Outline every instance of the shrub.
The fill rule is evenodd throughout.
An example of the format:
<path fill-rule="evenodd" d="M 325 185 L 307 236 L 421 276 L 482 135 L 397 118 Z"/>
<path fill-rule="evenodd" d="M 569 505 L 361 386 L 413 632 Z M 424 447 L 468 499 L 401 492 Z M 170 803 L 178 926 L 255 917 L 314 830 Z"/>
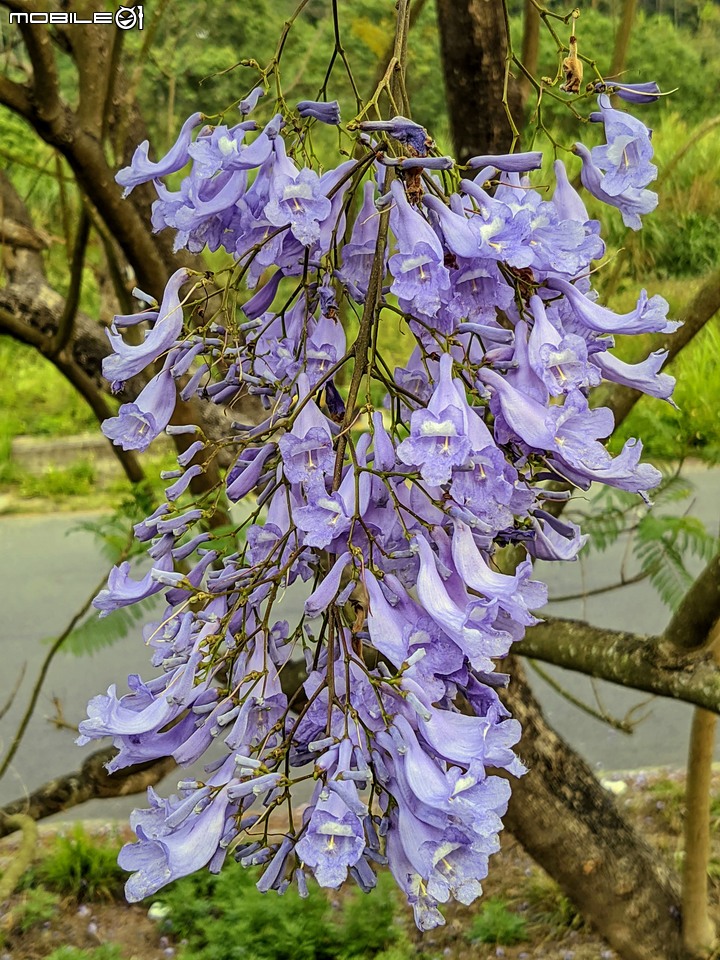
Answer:
<path fill-rule="evenodd" d="M 80 900 L 112 899 L 120 895 L 126 875 L 117 864 L 117 847 L 88 836 L 81 824 L 77 824 L 70 835 L 58 836 L 51 852 L 38 867 L 38 878 L 53 890 Z"/>
<path fill-rule="evenodd" d="M 491 943 L 505 946 L 519 943 L 527 940 L 527 921 L 511 911 L 505 901 L 500 898 L 491 898 L 485 901 L 481 911 L 474 919 L 471 929 L 468 934 L 468 939 L 472 942 Z"/>

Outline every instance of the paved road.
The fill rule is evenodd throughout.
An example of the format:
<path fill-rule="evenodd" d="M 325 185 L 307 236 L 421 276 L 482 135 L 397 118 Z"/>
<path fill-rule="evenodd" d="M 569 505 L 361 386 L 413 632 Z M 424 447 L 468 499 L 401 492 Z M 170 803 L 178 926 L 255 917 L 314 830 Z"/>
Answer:
<path fill-rule="evenodd" d="M 28 666 L 13 708 L 0 721 L 0 754 L 4 751 L 17 723 L 45 650 L 42 640 L 57 634 L 103 576 L 105 564 L 92 535 L 77 529 L 77 516 L 42 516 L 0 518 L 0 581 L 3 598 L 3 616 L 0 626 L 2 669 L 0 673 L 0 710 L 14 685 L 24 663 Z M 134 635 L 93 656 L 77 659 L 64 655 L 56 659 L 46 680 L 40 702 L 12 769 L 0 784 L 0 803 L 9 801 L 52 777 L 77 768 L 85 754 L 73 744 L 74 734 L 47 721 L 54 715 L 53 697 L 63 705 L 66 720 L 76 724 L 84 715 L 85 701 L 115 681 L 120 686 L 129 672 L 149 676 L 146 647 Z M 550 721 L 591 764 L 606 770 L 684 764 L 692 708 L 656 698 L 643 709 L 645 719 L 631 736 L 621 734 L 572 707 L 538 678 L 533 681 Z M 670 615 L 645 583 L 615 592 L 547 608 L 562 616 L 582 616 L 596 624 L 650 633 L 661 631 Z M 614 550 L 573 565 L 538 565 L 538 575 L 549 583 L 551 596 L 581 592 L 584 586 L 616 582 L 625 546 L 619 543 Z M 606 710 L 620 717 L 647 697 L 606 683 L 591 684 L 588 679 L 556 669 L 550 671 L 569 691 L 593 705 L 597 694 Z M 716 534 L 720 528 L 720 472 L 697 467 L 689 471 L 697 491 L 693 511 Z M 77 812 L 83 816 L 125 816 L 138 800 L 128 799 L 90 803 Z M 296 596 L 287 602 L 297 608 L 302 599 Z M 171 790 L 176 775 L 163 788 Z"/>

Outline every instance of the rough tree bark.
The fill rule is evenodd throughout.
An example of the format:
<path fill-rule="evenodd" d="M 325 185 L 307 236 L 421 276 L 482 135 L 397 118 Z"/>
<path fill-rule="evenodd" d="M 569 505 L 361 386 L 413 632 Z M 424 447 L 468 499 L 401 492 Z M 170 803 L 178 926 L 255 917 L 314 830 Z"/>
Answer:
<path fill-rule="evenodd" d="M 622 15 L 616 31 L 615 42 L 611 70 L 611 77 L 619 79 L 624 70 L 636 11 L 637 0 L 624 0 L 622 7 Z"/>
<path fill-rule="evenodd" d="M 512 130 L 502 103 L 507 42 L 502 4 L 499 0 L 436 0 L 442 58 L 452 137 L 457 158 L 463 162 L 473 155 L 507 152 L 512 140 Z M 510 77 L 508 105 L 514 119 L 521 116 L 520 90 Z"/>
<path fill-rule="evenodd" d="M 511 656 L 502 666 L 513 677 L 504 700 L 524 729 L 519 751 L 530 772 L 513 783 L 513 791 L 505 825 L 532 857 L 549 873 L 587 920 L 591 921 L 624 960 L 676 960 L 684 955 L 680 929 L 680 897 L 678 885 L 662 861 L 622 816 L 608 792 L 604 790 L 586 763 L 549 727 L 529 686 L 519 659 Z"/>
<path fill-rule="evenodd" d="M 176 765 L 171 757 L 127 768 L 111 775 L 106 771 L 106 765 L 116 753 L 114 747 L 108 747 L 88 755 L 79 771 L 64 775 L 46 783 L 36 791 L 5 806 L 0 812 L 0 839 L 19 828 L 10 821 L 15 814 L 27 814 L 35 820 L 39 820 L 83 803 L 91 799 L 132 795 L 145 792 L 148 786 L 156 786 Z"/>
<path fill-rule="evenodd" d="M 523 35 L 521 60 L 528 73 L 535 77 L 538 70 L 540 34 L 540 16 L 538 11 L 531 0 L 525 0 L 523 19 Z M 522 104 L 524 108 L 532 88 L 530 81 L 524 73 L 518 79 Z"/>

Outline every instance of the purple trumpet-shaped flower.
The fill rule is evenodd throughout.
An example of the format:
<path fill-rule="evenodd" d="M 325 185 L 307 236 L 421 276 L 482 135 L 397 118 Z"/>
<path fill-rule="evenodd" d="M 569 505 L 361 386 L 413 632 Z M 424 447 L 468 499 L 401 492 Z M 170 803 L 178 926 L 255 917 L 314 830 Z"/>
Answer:
<path fill-rule="evenodd" d="M 350 554 L 346 551 L 337 559 L 328 573 L 306 601 L 304 607 L 306 616 L 313 618 L 318 616 L 336 599 L 340 589 L 342 575 L 350 560 Z"/>
<path fill-rule="evenodd" d="M 238 108 L 240 112 L 243 116 L 246 116 L 254 110 L 260 98 L 261 98 L 265 95 L 265 91 L 263 87 L 259 86 L 252 90 L 248 97 L 240 101 Z"/>
<path fill-rule="evenodd" d="M 365 837 L 362 822 L 356 813 L 350 809 L 337 793 L 322 788 L 318 791 L 316 803 L 309 809 L 310 813 L 305 831 L 295 847 L 296 852 L 306 866 L 310 867 L 319 885 L 337 889 L 347 877 L 348 869 L 358 863 L 365 848 Z"/>
<path fill-rule="evenodd" d="M 489 166 L 505 172 L 512 172 L 523 173 L 538 169 L 542 166 L 542 152 L 537 151 L 523 153 L 500 155 L 485 155 L 472 157 L 466 162 L 465 166 L 472 170 L 484 168 Z"/>
<path fill-rule="evenodd" d="M 266 463 L 276 450 L 275 443 L 269 443 L 258 450 L 246 450 L 243 459 L 230 470 L 227 477 L 227 496 L 233 502 L 237 502 L 246 496 L 258 483 L 266 468 Z"/>
<path fill-rule="evenodd" d="M 173 146 L 161 160 L 154 162 L 149 160 L 148 154 L 149 148 L 149 141 L 145 141 L 137 147 L 129 166 L 120 170 L 115 179 L 124 189 L 123 196 L 127 196 L 135 186 L 180 170 L 187 162 L 189 158 L 188 150 L 192 136 L 192 131 L 203 122 L 203 115 L 199 113 L 194 113 L 184 122 L 177 140 Z"/>
<path fill-rule="evenodd" d="M 385 166 L 390 166 L 403 171 L 423 169 L 428 170 L 449 170 L 453 168 L 455 164 L 454 159 L 446 156 L 442 157 L 397 157 L 383 156 L 379 161 Z"/>
<path fill-rule="evenodd" d="M 651 81 L 643 83 L 629 84 L 619 83 L 616 81 L 611 81 L 605 84 L 605 90 L 597 92 L 611 93 L 616 95 L 627 102 L 639 104 L 656 102 L 663 95 L 656 81 Z M 596 89 L 600 85 L 596 83 Z"/>
<path fill-rule="evenodd" d="M 505 575 L 491 569 L 475 543 L 471 528 L 462 521 L 455 520 L 452 542 L 452 553 L 456 569 L 466 586 L 489 598 L 497 599 L 500 607 L 506 611 L 516 623 L 528 626 L 538 622 L 536 618 L 530 614 L 530 608 L 541 608 L 547 601 L 547 587 L 538 581 L 531 581 L 532 565 L 528 559 L 519 563 L 513 575 Z"/>
<path fill-rule="evenodd" d="M 544 511 L 538 509 L 532 519 L 535 537 L 527 543 L 528 551 L 539 560 L 568 562 L 577 560 L 578 554 L 588 539 L 588 535 L 582 535 L 580 529 L 576 524 L 559 519 Z"/>
<path fill-rule="evenodd" d="M 334 462 L 332 446 L 332 438 L 328 422 L 313 400 L 308 398 L 310 391 L 310 385 L 307 377 L 302 373 L 298 380 L 298 398 L 303 407 L 296 417 L 291 431 L 280 438 L 279 445 L 283 460 L 285 476 L 293 483 L 309 483 L 331 470 Z"/>
<path fill-rule="evenodd" d="M 268 221 L 276 227 L 289 226 L 294 237 L 305 247 L 312 246 L 320 237 L 320 222 L 327 218 L 331 210 L 331 203 L 321 191 L 320 177 L 313 171 L 304 167 L 293 177 L 281 175 L 273 179 L 270 198 L 264 211 Z"/>
<path fill-rule="evenodd" d="M 442 354 L 440 361 L 440 372 L 439 381 L 426 410 L 415 411 L 411 417 L 411 435 L 397 447 L 397 456 L 403 463 L 418 467 L 423 479 L 433 486 L 449 482 L 454 467 L 460 467 L 467 462 L 471 447 L 467 432 L 466 404 L 452 381 L 452 358 L 450 354 Z"/>
<path fill-rule="evenodd" d="M 347 284 L 354 299 L 361 300 L 365 297 L 375 253 L 379 224 L 379 213 L 375 206 L 374 199 L 376 188 L 372 181 L 366 181 L 363 190 L 363 203 L 354 222 L 349 242 L 342 249 L 342 267 L 340 275 L 343 281 Z"/>
<path fill-rule="evenodd" d="M 488 623 L 477 627 L 473 622 L 470 598 L 457 574 L 454 581 L 444 581 L 438 572 L 437 561 L 430 546 L 424 536 L 419 535 L 413 543 L 418 552 L 419 560 L 416 587 L 419 600 L 424 609 L 443 632 L 447 634 L 464 654 L 475 669 L 490 672 L 494 671 L 493 657 L 501 657 L 506 655 L 512 639 L 508 634 L 500 634 L 489 629 Z M 453 596 L 449 591 L 448 587 L 453 588 Z"/>
<path fill-rule="evenodd" d="M 344 354 L 346 349 L 346 337 L 342 324 L 338 321 L 322 314 L 319 319 L 313 324 L 305 344 L 305 354 L 303 366 L 312 386 L 316 385 L 325 375 L 327 370 L 338 362 Z"/>
<path fill-rule="evenodd" d="M 599 384 L 600 377 L 596 366 L 588 362 L 588 349 L 586 341 L 580 336 L 570 333 L 563 336 L 548 318 L 544 305 L 538 296 L 533 296 L 530 301 L 530 306 L 534 320 L 528 341 L 528 357 L 529 363 L 536 376 L 540 378 L 551 395 L 558 396 L 567 393 L 570 389 L 591 387 Z"/>
<path fill-rule="evenodd" d="M 578 322 L 583 326 L 597 333 L 626 334 L 634 334 L 652 332 L 670 333 L 680 326 L 680 322 L 667 320 L 668 303 L 663 297 L 656 295 L 648 298 L 646 291 L 642 290 L 634 310 L 622 315 L 617 314 L 585 296 L 579 288 L 560 277 L 551 277 L 546 281 L 549 288 L 562 292 L 567 299 Z"/>
<path fill-rule="evenodd" d="M 399 887 L 406 895 L 409 905 L 412 906 L 416 925 L 422 931 L 431 930 L 446 923 L 438 908 L 438 901 L 429 894 L 426 881 L 413 865 L 408 857 L 403 844 L 398 823 L 398 816 L 396 812 L 389 819 L 390 823 L 386 842 L 389 867 Z"/>
<path fill-rule="evenodd" d="M 590 223 L 587 211 L 583 202 L 579 195 L 568 179 L 566 168 L 562 160 L 556 160 L 553 165 L 556 178 L 556 186 L 552 202 L 561 220 L 575 220 L 585 224 Z M 599 228 L 598 220 L 591 222 Z"/>
<path fill-rule="evenodd" d="M 197 811 L 197 799 L 186 819 L 175 829 L 168 827 L 160 809 L 163 804 L 151 794 L 149 799 L 155 808 L 148 813 L 161 815 L 149 817 L 142 811 L 135 811 L 130 822 L 138 837 L 138 842 L 124 845 L 117 860 L 122 869 L 134 872 L 124 887 L 128 902 L 138 902 L 174 880 L 194 872 L 209 863 L 215 853 L 222 838 L 230 804 L 226 788 L 222 788 L 207 802 L 201 801 L 201 810 Z"/>
<path fill-rule="evenodd" d="M 609 436 L 613 427 L 613 416 L 607 408 L 590 409 L 585 397 L 576 388 L 569 392 L 563 405 L 547 408 L 535 399 L 519 391 L 494 371 L 485 368 L 479 372 L 479 380 L 493 387 L 502 417 L 513 433 L 531 447 L 549 453 L 552 463 L 561 474 L 585 489 L 595 480 L 632 492 L 642 493 L 658 484 L 662 474 L 649 464 L 638 464 L 643 445 L 635 440 L 628 440 L 619 455 L 614 459 L 597 439 Z"/>
<path fill-rule="evenodd" d="M 121 405 L 117 416 L 103 421 L 102 432 L 116 445 L 120 446 L 125 450 L 146 450 L 150 444 L 166 427 L 174 411 L 177 397 L 175 384 L 169 369 L 165 368 L 151 379 L 138 396 L 134 402 Z"/>
<path fill-rule="evenodd" d="M 323 102 L 303 100 L 297 103 L 297 108 L 299 115 L 303 118 L 311 118 L 330 125 L 339 125 L 340 121 L 340 107 L 338 101 Z"/>
<path fill-rule="evenodd" d="M 372 572 L 367 570 L 364 577 L 364 582 L 368 597 L 367 625 L 372 645 L 398 668 L 408 658 L 408 636 L 411 626 L 400 611 L 389 604 L 378 581 Z"/>
<path fill-rule="evenodd" d="M 611 194 L 604 189 L 604 177 L 603 172 L 592 159 L 591 151 L 581 143 L 576 143 L 573 150 L 582 159 L 581 180 L 584 187 L 596 198 L 609 205 L 617 207 L 620 211 L 625 226 L 637 231 L 642 227 L 641 216 L 651 212 L 656 208 L 658 201 L 658 195 L 650 190 L 629 186 L 621 192 Z M 618 186 L 616 181 L 613 186 Z"/>
<path fill-rule="evenodd" d="M 397 251 L 388 261 L 393 280 L 390 291 L 397 296 L 401 305 L 411 313 L 418 313 L 432 319 L 450 292 L 449 273 L 444 264 L 444 255 L 439 239 L 428 223 L 408 202 L 404 187 L 396 179 L 391 186 L 394 205 L 391 212 L 390 221 L 397 243 Z"/>
<path fill-rule="evenodd" d="M 640 121 L 626 112 L 617 110 L 611 106 L 609 97 L 603 94 L 598 97 L 600 112 L 591 114 L 590 120 L 604 123 L 607 145 L 593 148 L 591 152 L 593 163 L 604 171 L 602 190 L 611 196 L 616 196 L 630 189 L 640 189 L 645 187 L 657 177 L 657 168 L 650 162 L 653 152 L 651 141 L 651 131 Z"/>
<path fill-rule="evenodd" d="M 391 439 L 384 425 L 382 415 L 379 410 L 372 413 L 373 433 L 374 463 L 375 470 L 389 471 L 394 469 L 396 465 L 396 451 Z"/>
<path fill-rule="evenodd" d="M 429 149 L 434 145 L 425 128 L 409 119 L 401 116 L 397 116 L 389 120 L 369 121 L 361 121 L 358 125 L 359 129 L 368 132 L 385 132 L 391 137 L 411 148 L 418 157 L 426 157 Z"/>
<path fill-rule="evenodd" d="M 173 720 L 196 701 L 209 688 L 211 680 L 209 676 L 198 684 L 194 683 L 196 670 L 203 656 L 200 646 L 201 639 L 197 639 L 190 654 L 183 663 L 170 673 L 146 684 L 134 675 L 129 678 L 128 683 L 132 690 L 131 694 L 118 698 L 114 684 L 109 688 L 107 695 L 99 695 L 88 703 L 88 718 L 80 723 L 78 743 L 83 744 L 103 736 L 119 736 L 145 733 L 162 728 Z"/>
<path fill-rule="evenodd" d="M 130 605 L 145 599 L 159 592 L 162 588 L 162 584 L 152 577 L 152 572 L 148 572 L 139 582 L 129 576 L 130 564 L 127 560 L 118 565 L 113 567 L 109 575 L 107 588 L 103 588 L 93 600 L 93 606 L 101 611 L 101 616 L 105 616 L 121 607 Z M 157 561 L 155 569 L 168 571 L 172 569 L 172 558 L 166 554 Z"/>
<path fill-rule="evenodd" d="M 658 350 L 651 353 L 645 360 L 634 364 L 626 363 L 608 352 L 593 354 L 592 363 L 596 365 L 605 380 L 622 384 L 657 398 L 667 400 L 672 404 L 671 396 L 675 385 L 675 378 L 667 374 L 659 373 L 669 353 L 665 350 Z"/>
<path fill-rule="evenodd" d="M 190 277 L 189 271 L 182 267 L 169 278 L 153 328 L 147 333 L 143 342 L 138 345 L 126 344 L 118 332 L 107 331 L 114 352 L 103 360 L 103 375 L 112 383 L 121 383 L 140 373 L 143 369 L 172 347 L 182 331 L 183 313 L 179 295 L 180 288 Z"/>
<path fill-rule="evenodd" d="M 331 494 L 327 494 L 324 483 L 320 481 L 309 484 L 307 488 L 308 505 L 295 510 L 294 515 L 298 528 L 304 532 L 303 542 L 308 546 L 322 548 L 327 547 L 335 540 L 347 532 L 355 516 L 362 517 L 366 516 L 370 499 L 371 479 L 368 473 L 363 472 L 358 479 L 353 469 L 347 468 L 337 491 Z M 371 439 L 371 434 L 363 434 L 357 444 L 356 453 L 357 461 L 360 466 L 366 466 L 366 455 Z"/>

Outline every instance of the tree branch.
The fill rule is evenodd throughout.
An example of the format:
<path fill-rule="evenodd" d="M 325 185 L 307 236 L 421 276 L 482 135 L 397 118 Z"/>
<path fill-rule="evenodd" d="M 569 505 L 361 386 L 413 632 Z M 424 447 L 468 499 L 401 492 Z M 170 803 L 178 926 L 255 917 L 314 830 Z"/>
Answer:
<path fill-rule="evenodd" d="M 712 638 L 714 626 L 720 618 L 720 552 L 709 563 L 690 588 L 681 602 L 663 636 L 663 642 L 688 653 L 699 651 L 706 647 Z"/>
<path fill-rule="evenodd" d="M 542 623 L 528 629 L 524 639 L 513 648 L 516 653 L 638 690 L 691 703 L 720 715 L 720 669 L 710 653 L 680 655 L 670 639 L 680 631 L 680 623 L 686 624 L 683 636 L 697 639 L 697 646 L 686 645 L 685 650 L 699 649 L 702 645 L 699 639 L 706 621 L 701 615 L 692 620 L 689 612 L 685 611 L 677 626 L 673 627 L 678 614 L 664 636 L 648 636 L 593 626 L 583 621 L 549 617 Z M 716 575 L 720 567 L 716 559 L 715 564 Z M 715 581 L 715 599 L 719 595 Z M 707 630 L 702 637 L 707 639 Z"/>
<path fill-rule="evenodd" d="M 65 348 L 71 339 L 80 298 L 85 257 L 90 228 L 90 219 L 84 204 L 82 203 L 72 255 L 70 282 L 62 314 L 58 324 L 58 328 L 47 349 L 47 356 L 53 360 Z"/>
<path fill-rule="evenodd" d="M 30 96 L 30 89 L 26 86 L 12 81 L 4 77 L 0 76 L 0 103 L 6 106 L 26 119 L 30 119 L 33 111 Z"/>
<path fill-rule="evenodd" d="M 54 126 L 60 114 L 68 110 L 63 104 L 60 97 L 57 67 L 50 33 L 47 28 L 29 23 L 20 23 L 19 27 L 28 55 L 33 67 L 33 82 L 32 103 L 37 116 L 43 124 Z"/>
<path fill-rule="evenodd" d="M 26 814 L 36 821 L 66 810 L 92 799 L 133 795 L 145 792 L 148 786 L 154 786 L 176 767 L 175 761 L 170 757 L 130 767 L 110 775 L 104 767 L 116 753 L 115 747 L 108 747 L 89 755 L 79 771 L 64 775 L 46 783 L 27 797 L 20 798 L 6 805 L 2 810 L 4 817 L 0 817 L 0 839 L 19 829 L 7 819 L 21 813 Z"/>

